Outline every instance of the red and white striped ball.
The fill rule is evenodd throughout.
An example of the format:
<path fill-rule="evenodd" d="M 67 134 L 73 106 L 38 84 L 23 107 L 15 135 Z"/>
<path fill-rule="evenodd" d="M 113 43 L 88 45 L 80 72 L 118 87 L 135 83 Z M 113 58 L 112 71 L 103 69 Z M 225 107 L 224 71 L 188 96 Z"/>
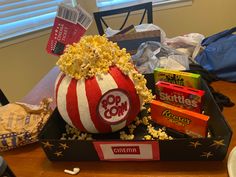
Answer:
<path fill-rule="evenodd" d="M 108 74 L 106 74 L 101 78 L 95 76 L 89 79 L 83 79 L 77 80 L 70 77 L 60 72 L 55 84 L 56 99 L 57 105 L 59 112 L 65 121 L 70 125 L 80 130 L 85 132 L 96 133 L 106 133 L 113 132 L 119 130 L 132 122 L 136 117 L 140 110 L 141 100 L 136 92 L 134 84 L 132 80 L 129 76 L 125 75 L 115 66 L 112 66 L 109 71 Z"/>

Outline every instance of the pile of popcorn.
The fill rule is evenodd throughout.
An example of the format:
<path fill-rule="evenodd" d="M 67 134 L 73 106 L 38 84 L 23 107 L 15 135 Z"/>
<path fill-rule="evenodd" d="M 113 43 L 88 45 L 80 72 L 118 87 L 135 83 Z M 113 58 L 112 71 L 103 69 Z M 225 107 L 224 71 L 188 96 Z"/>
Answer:
<path fill-rule="evenodd" d="M 61 138 L 59 139 L 64 140 L 93 140 L 92 135 L 92 134 L 87 133 L 79 131 L 79 130 L 66 124 L 65 129 L 66 129 L 66 133 L 63 133 Z"/>
<path fill-rule="evenodd" d="M 152 124 L 152 119 L 150 115 L 139 118 L 138 116 L 132 125 L 131 123 L 128 127 L 129 134 L 124 131 L 120 131 L 120 139 L 123 140 L 134 140 L 135 137 L 134 134 L 133 135 L 135 129 L 141 124 L 145 125 L 147 130 L 147 134 L 143 136 L 142 140 L 170 140 L 174 139 L 165 132 L 165 127 L 161 128 L 160 127 L 157 131 L 155 128 Z M 146 113 L 150 113 L 150 108 L 146 110 L 143 110 L 148 112 Z"/>
<path fill-rule="evenodd" d="M 122 140 L 134 140 L 135 138 L 134 132 L 137 127 L 141 125 L 142 125 L 146 126 L 147 132 L 148 133 L 144 135 L 142 139 L 145 140 L 172 140 L 173 138 L 166 133 L 164 127 L 157 130 L 155 128 L 152 124 L 151 116 L 148 115 L 141 118 L 137 117 L 136 118 L 136 119 L 132 124 L 128 125 L 128 132 L 122 130 L 119 132 L 121 141 Z M 61 138 L 59 139 L 64 140 L 93 140 L 92 134 L 88 133 L 84 133 L 80 131 L 75 128 L 71 127 L 67 124 L 66 127 L 66 133 L 63 133 Z M 146 110 L 144 110 L 150 112 L 150 109 Z"/>
<path fill-rule="evenodd" d="M 61 56 L 57 63 L 57 64 L 62 72 L 71 77 L 77 79 L 87 79 L 96 76 L 101 77 L 109 72 L 109 68 L 113 66 L 117 66 L 123 73 L 133 79 L 134 83 L 137 93 L 143 100 L 144 104 L 150 102 L 153 98 L 151 91 L 147 89 L 146 84 L 146 80 L 142 74 L 138 73 L 131 61 L 131 57 L 129 53 L 126 53 L 126 49 L 120 49 L 118 45 L 108 40 L 106 37 L 97 35 L 91 36 L 93 35 L 87 35 L 89 36 L 84 36 L 80 39 L 79 43 L 75 43 L 72 45 L 68 45 L 66 49 L 65 48 L 65 53 Z"/>

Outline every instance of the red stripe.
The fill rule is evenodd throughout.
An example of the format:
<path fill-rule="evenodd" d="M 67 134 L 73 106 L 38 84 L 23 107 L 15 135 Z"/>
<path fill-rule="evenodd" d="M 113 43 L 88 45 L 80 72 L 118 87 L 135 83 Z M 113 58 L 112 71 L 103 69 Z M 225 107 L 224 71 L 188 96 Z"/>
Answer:
<path fill-rule="evenodd" d="M 56 84 L 55 90 L 56 96 L 55 95 L 56 99 L 56 104 L 57 106 L 57 102 L 58 90 L 60 85 L 65 76 L 65 74 L 62 74 L 59 79 L 57 83 Z M 58 76 L 59 78 L 59 75 Z"/>
<path fill-rule="evenodd" d="M 100 88 L 95 77 L 93 77 L 93 78 L 85 80 L 85 86 L 86 94 L 88 102 L 90 114 L 92 120 L 94 124 L 96 129 L 101 133 L 107 133 L 112 131 L 110 125 L 105 123 L 101 118 L 100 119 L 97 113 L 97 106 L 102 95 Z"/>
<path fill-rule="evenodd" d="M 136 117 L 140 110 L 140 102 L 138 94 L 137 95 L 135 87 L 132 81 L 128 76 L 123 74 L 117 67 L 111 67 L 109 72 L 115 81 L 118 86 L 118 88 L 126 90 L 128 92 L 130 100 L 130 111 L 127 120 L 127 124 L 131 123 Z"/>
<path fill-rule="evenodd" d="M 77 80 L 73 79 L 72 79 L 68 87 L 67 93 L 66 96 L 66 108 L 69 116 L 72 122 L 75 127 L 82 131 L 84 131 L 86 130 L 83 125 L 80 119 L 80 117 L 78 105 L 78 99 L 76 89 L 77 84 Z"/>

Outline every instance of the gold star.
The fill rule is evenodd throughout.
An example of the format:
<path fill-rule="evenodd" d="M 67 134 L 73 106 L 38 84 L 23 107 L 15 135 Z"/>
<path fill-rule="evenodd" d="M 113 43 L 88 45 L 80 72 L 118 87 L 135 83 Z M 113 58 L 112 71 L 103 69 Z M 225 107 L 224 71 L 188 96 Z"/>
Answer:
<path fill-rule="evenodd" d="M 62 156 L 63 156 L 62 151 L 58 151 L 60 152 L 56 152 L 54 153 L 57 157 Z"/>
<path fill-rule="evenodd" d="M 65 150 L 70 147 L 65 143 L 60 143 L 60 147 L 61 147 Z"/>
<path fill-rule="evenodd" d="M 221 146 L 225 146 L 224 141 L 224 139 L 220 140 L 213 140 L 214 143 L 211 144 L 210 147 L 216 147 L 216 149 L 220 147 Z"/>
<path fill-rule="evenodd" d="M 54 146 L 55 145 L 51 144 L 47 141 L 48 142 L 42 142 L 44 148 L 50 148 Z"/>
<path fill-rule="evenodd" d="M 198 142 L 200 141 L 195 141 L 197 142 L 190 142 L 190 145 L 188 146 L 193 146 L 196 150 L 197 146 L 203 145 L 202 144 Z"/>
<path fill-rule="evenodd" d="M 214 155 L 210 152 L 202 152 L 204 153 L 200 156 L 202 157 L 206 157 L 207 159 L 212 156 Z"/>

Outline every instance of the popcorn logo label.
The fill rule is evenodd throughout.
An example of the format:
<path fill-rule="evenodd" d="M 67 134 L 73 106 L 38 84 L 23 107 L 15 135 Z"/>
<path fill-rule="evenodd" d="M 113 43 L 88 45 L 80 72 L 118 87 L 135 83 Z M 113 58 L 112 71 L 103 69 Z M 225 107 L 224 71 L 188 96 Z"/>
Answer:
<path fill-rule="evenodd" d="M 114 154 L 140 154 L 140 151 L 139 146 L 125 146 L 127 147 L 121 146 L 116 146 L 112 147 L 112 150 Z"/>
<path fill-rule="evenodd" d="M 130 106 L 130 100 L 127 93 L 123 90 L 119 89 L 114 89 L 109 91 L 104 94 L 99 102 L 98 107 L 98 113 L 101 118 L 106 122 L 110 124 L 115 124 L 120 122 L 127 118 L 128 114 L 129 116 Z"/>

